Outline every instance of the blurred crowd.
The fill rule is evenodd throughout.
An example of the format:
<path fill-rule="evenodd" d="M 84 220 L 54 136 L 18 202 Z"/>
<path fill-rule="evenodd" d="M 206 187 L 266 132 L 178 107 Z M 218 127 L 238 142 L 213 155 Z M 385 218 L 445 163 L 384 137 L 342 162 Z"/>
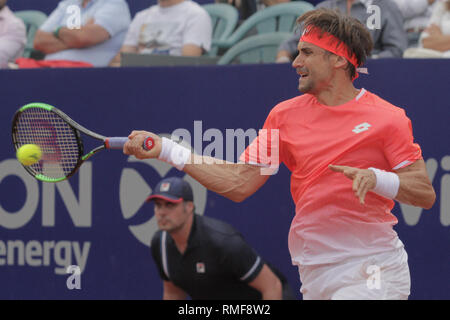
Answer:
<path fill-rule="evenodd" d="M 38 63 L 70 65 L 70 63 L 95 67 L 120 66 L 122 53 L 151 54 L 200 57 L 207 54 L 211 48 L 214 27 L 209 14 L 201 4 L 191 0 L 159 0 L 154 4 L 132 16 L 126 0 L 61 0 L 30 38 L 30 30 L 21 18 L 9 9 L 6 0 L 0 0 L 0 68 L 13 68 L 23 63 Z M 368 27 L 375 45 L 371 58 L 450 58 L 450 0 L 325 0 L 323 1 L 306 1 L 316 6 L 336 9 L 347 15 L 355 17 Z M 215 0 L 216 3 L 224 3 L 235 7 L 239 13 L 240 24 L 256 13 L 269 7 L 275 6 L 290 0 Z M 281 44 L 278 51 L 276 62 L 282 63 L 291 61 L 297 55 L 297 44 L 303 28 L 299 25 L 293 30 L 292 37 Z M 23 55 L 28 42 L 32 47 L 30 56 Z"/>

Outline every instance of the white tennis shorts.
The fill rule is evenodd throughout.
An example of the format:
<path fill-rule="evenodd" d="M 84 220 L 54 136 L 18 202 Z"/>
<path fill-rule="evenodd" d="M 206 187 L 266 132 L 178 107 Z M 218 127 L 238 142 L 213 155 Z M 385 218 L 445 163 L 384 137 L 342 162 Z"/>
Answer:
<path fill-rule="evenodd" d="M 305 300 L 407 300 L 410 293 L 410 275 L 406 252 L 403 247 L 392 251 L 369 256 L 352 258 L 336 264 L 330 264 L 311 266 L 299 266 L 300 279 L 302 283 L 301 291 Z"/>

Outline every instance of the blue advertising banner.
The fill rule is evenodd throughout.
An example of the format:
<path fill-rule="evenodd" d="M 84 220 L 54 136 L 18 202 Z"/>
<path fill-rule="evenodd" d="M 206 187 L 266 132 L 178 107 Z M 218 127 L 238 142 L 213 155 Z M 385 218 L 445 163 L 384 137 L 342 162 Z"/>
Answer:
<path fill-rule="evenodd" d="M 134 129 L 145 129 L 161 134 L 171 134 L 176 128 L 190 132 L 191 142 L 197 152 L 207 152 L 220 140 L 235 139 L 233 134 L 240 130 L 249 133 L 246 144 L 250 141 L 251 131 L 260 129 L 270 109 L 279 102 L 297 95 L 298 76 L 289 65 L 268 65 L 232 66 L 34 70 L 5 70 L 0 72 L 0 120 L 2 129 L 0 135 L 0 299 L 161 299 L 162 284 L 150 253 L 150 240 L 157 227 L 153 217 L 153 206 L 144 200 L 162 177 L 176 175 L 192 182 L 197 213 L 224 220 L 236 227 L 263 258 L 273 264 L 285 275 L 300 299 L 298 270 L 291 264 L 287 244 L 288 229 L 294 214 L 294 205 L 290 195 L 289 172 L 284 166 L 257 192 L 243 203 L 235 203 L 206 190 L 184 173 L 156 160 L 140 161 L 116 151 L 104 151 L 88 160 L 70 180 L 55 184 L 42 183 L 31 177 L 16 160 L 10 134 L 12 117 L 19 107 L 31 102 L 44 102 L 59 108 L 83 126 L 106 136 L 126 136 Z M 394 210 L 399 222 L 395 228 L 408 251 L 412 282 L 411 299 L 450 299 L 450 170 L 449 131 L 450 107 L 448 97 L 450 60 L 392 60 L 368 61 L 369 75 L 361 75 L 356 84 L 405 109 L 412 122 L 416 141 L 420 144 L 437 196 L 436 204 L 429 210 L 397 204 Z M 239 155 L 238 140 L 233 148 L 223 151 L 222 156 L 236 161 Z M 96 141 L 85 138 L 85 150 L 96 147 Z M 77 270 L 81 271 L 79 287 L 73 277 Z"/>

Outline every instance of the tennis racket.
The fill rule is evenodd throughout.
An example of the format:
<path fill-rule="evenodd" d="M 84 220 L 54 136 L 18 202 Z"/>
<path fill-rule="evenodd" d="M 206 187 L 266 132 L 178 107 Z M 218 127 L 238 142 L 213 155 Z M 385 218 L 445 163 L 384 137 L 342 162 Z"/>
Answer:
<path fill-rule="evenodd" d="M 29 173 L 37 179 L 46 182 L 57 182 L 65 180 L 72 176 L 82 164 L 85 161 L 98 152 L 105 149 L 113 149 L 122 150 L 124 145 L 128 141 L 128 137 L 107 137 L 100 135 L 85 128 L 77 123 L 57 108 L 44 103 L 30 103 L 20 108 L 14 115 L 12 126 L 12 140 L 16 150 L 26 144 L 35 144 L 39 146 L 42 152 L 41 158 L 37 163 L 24 167 Z M 96 139 L 102 141 L 102 144 L 85 154 L 82 140 L 81 133 Z M 149 150 L 154 147 L 154 141 L 151 137 L 147 137 L 142 148 Z"/>

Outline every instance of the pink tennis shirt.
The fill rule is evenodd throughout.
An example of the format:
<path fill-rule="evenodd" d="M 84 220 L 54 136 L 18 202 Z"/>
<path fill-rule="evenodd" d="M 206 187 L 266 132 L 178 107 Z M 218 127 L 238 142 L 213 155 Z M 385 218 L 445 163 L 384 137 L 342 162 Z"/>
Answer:
<path fill-rule="evenodd" d="M 278 136 L 260 133 L 240 157 L 242 162 L 266 166 L 275 166 L 273 154 L 264 149 L 279 145 L 279 162 L 284 163 L 291 172 L 291 194 L 296 206 L 296 213 L 291 224 L 289 235 L 289 248 L 293 264 L 310 265 L 339 262 L 349 257 L 368 255 L 394 249 L 403 246 L 392 226 L 399 222 L 391 212 L 395 202 L 368 191 L 365 200 L 365 205 L 360 204 L 352 189 L 352 181 L 340 173 L 334 172 L 327 168 L 329 164 L 350 166 L 365 169 L 372 167 L 390 171 L 402 168 L 422 158 L 420 146 L 414 142 L 411 123 L 403 109 L 394 106 L 374 94 L 362 89 L 357 97 L 350 102 L 337 106 L 321 105 L 313 95 L 305 94 L 283 102 L 274 107 L 267 118 L 263 128 L 270 132 L 277 128 Z"/>

